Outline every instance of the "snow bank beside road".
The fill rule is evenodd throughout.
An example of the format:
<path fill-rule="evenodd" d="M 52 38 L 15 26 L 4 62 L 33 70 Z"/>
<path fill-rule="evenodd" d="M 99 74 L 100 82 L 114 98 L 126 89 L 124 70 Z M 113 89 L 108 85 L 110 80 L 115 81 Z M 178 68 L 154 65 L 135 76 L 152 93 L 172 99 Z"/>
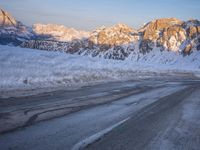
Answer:
<path fill-rule="evenodd" d="M 137 62 L 133 60 L 120 61 L 112 60 L 107 60 L 99 58 L 93 58 L 82 56 L 72 55 L 64 53 L 58 52 L 52 52 L 37 50 L 21 48 L 18 47 L 0 46 L 0 90 L 22 89 L 33 88 L 53 87 L 62 85 L 69 86 L 77 84 L 80 85 L 86 83 L 98 81 L 117 80 L 128 79 L 138 77 L 136 73 L 152 71 L 157 73 L 168 70 L 184 71 L 191 72 L 191 71 L 198 72 L 200 64 L 200 53 L 196 53 L 191 54 L 190 58 L 183 57 L 172 63 L 174 64 L 168 64 L 164 63 L 160 65 L 156 58 L 155 62 L 143 61 Z"/>

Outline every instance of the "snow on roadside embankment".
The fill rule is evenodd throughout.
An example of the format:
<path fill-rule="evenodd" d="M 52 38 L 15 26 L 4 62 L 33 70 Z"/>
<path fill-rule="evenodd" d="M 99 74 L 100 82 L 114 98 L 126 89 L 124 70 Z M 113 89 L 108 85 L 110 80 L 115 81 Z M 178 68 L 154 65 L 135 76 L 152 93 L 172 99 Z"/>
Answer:
<path fill-rule="evenodd" d="M 0 91 L 10 90 L 17 89 L 29 89 L 50 87 L 54 87 L 64 85 L 64 86 L 81 85 L 88 83 L 96 82 L 100 81 L 117 80 L 128 79 L 138 77 L 140 72 L 146 72 L 150 71 L 157 72 L 162 72 L 167 70 L 171 70 L 188 71 L 188 72 L 195 71 L 199 71 L 200 61 L 199 63 L 200 53 L 195 53 L 190 56 L 184 57 L 178 56 L 182 58 L 177 60 L 170 63 L 166 63 L 159 64 L 158 59 L 154 54 L 151 58 L 157 61 L 145 61 L 145 57 L 138 62 L 134 61 L 134 58 L 124 61 L 108 60 L 100 58 L 93 58 L 82 56 L 72 55 L 64 53 L 58 52 L 52 52 L 37 50 L 6 46 L 0 46 Z M 177 62 L 175 61 L 180 60 Z"/>

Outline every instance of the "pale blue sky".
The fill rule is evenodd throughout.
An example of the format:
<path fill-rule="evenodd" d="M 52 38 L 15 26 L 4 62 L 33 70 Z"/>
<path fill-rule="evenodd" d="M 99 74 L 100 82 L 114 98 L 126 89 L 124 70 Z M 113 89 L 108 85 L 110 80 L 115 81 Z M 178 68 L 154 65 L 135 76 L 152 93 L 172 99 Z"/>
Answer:
<path fill-rule="evenodd" d="M 91 30 L 97 27 L 104 25 L 112 25 L 118 23 L 124 23 L 136 28 L 140 27 L 145 23 L 153 19 L 167 17 L 175 17 L 183 20 L 187 20 L 192 18 L 200 20 L 200 0 L 0 0 L 0 7 L 8 11 L 13 14 L 16 18 L 24 23 L 24 24 L 31 25 L 35 23 L 51 23 L 62 24 L 66 26 L 80 29 Z"/>

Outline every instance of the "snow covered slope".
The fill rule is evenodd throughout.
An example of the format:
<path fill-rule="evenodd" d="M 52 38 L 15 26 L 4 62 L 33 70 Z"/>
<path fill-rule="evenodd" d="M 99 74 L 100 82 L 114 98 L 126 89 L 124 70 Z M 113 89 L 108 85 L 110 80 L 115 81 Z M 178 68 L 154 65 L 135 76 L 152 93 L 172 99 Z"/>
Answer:
<path fill-rule="evenodd" d="M 92 58 L 84 56 L 74 55 L 67 54 L 59 52 L 52 52 L 37 50 L 16 47 L 4 46 L 0 46 L 0 91 L 15 89 L 29 89 L 62 86 L 60 85 L 68 86 L 81 85 L 87 83 L 92 83 L 100 81 L 117 80 L 122 80 L 140 78 L 142 74 L 144 78 L 145 77 L 152 75 L 151 72 L 158 73 L 178 71 L 183 72 L 193 72 L 200 73 L 200 53 L 197 52 L 193 53 L 189 56 L 183 57 L 179 55 L 165 51 L 158 55 L 152 51 L 149 56 L 142 57 L 139 59 L 134 57 L 135 55 L 124 61 L 114 60 L 110 60 L 98 58 Z"/>

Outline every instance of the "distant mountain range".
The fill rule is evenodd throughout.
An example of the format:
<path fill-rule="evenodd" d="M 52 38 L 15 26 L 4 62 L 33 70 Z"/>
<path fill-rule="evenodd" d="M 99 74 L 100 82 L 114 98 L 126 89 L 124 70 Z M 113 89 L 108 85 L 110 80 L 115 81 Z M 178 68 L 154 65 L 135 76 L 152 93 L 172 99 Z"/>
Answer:
<path fill-rule="evenodd" d="M 68 28 L 64 26 L 58 25 L 49 24 L 45 25 L 41 24 L 36 24 L 31 27 L 27 27 L 22 23 L 14 19 L 10 14 L 5 11 L 1 9 L 0 14 L 0 43 L 5 45 L 10 44 L 28 48 L 55 51 L 64 51 L 72 54 L 89 55 L 93 57 L 101 57 L 109 59 L 118 59 L 123 60 L 135 56 L 136 59 L 140 59 L 139 55 L 140 56 L 146 55 L 151 52 L 161 52 L 165 51 L 173 53 L 184 56 L 189 55 L 194 52 L 200 51 L 200 21 L 196 20 L 182 21 L 178 19 L 174 18 L 165 18 L 154 20 L 148 23 L 141 28 L 136 30 L 124 24 L 118 24 L 111 27 L 101 27 L 91 32 L 81 31 L 72 28 Z"/>

